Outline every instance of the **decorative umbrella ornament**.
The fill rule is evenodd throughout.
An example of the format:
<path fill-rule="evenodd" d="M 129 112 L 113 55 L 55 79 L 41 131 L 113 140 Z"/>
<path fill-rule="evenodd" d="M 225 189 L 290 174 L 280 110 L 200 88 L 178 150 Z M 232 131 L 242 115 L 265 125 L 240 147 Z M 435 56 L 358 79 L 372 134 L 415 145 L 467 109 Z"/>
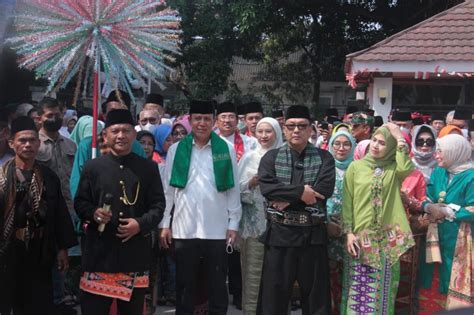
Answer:
<path fill-rule="evenodd" d="M 26 0 L 21 3 L 15 18 L 15 35 L 6 41 L 19 55 L 19 66 L 36 72 L 37 76 L 48 79 L 47 93 L 54 92 L 68 84 L 74 76 L 78 75 L 80 80 L 89 81 L 88 77 L 80 78 L 84 72 L 86 77 L 94 73 L 93 107 L 96 120 L 98 104 L 100 100 L 99 75 L 101 71 L 107 80 L 116 80 L 118 87 L 128 92 L 133 97 L 131 82 L 137 82 L 141 86 L 146 86 L 149 79 L 159 84 L 158 80 L 172 73 L 174 69 L 169 66 L 179 53 L 180 19 L 176 11 L 165 8 L 166 2 L 159 0 Z M 79 93 L 80 87 L 76 87 L 76 92 Z"/>
<path fill-rule="evenodd" d="M 87 58 L 100 59 L 100 65 L 107 78 L 111 76 L 118 79 L 119 87 L 131 92 L 130 81 L 139 80 L 142 86 L 146 86 L 145 79 L 150 78 L 154 80 L 164 77 L 174 70 L 166 64 L 175 60 L 174 56 L 179 53 L 179 25 L 180 19 L 176 12 L 168 9 L 156 10 L 165 7 L 165 1 L 147 0 L 31 0 L 22 3 L 21 10 L 15 17 L 15 28 L 18 35 L 8 39 L 7 43 L 20 54 L 19 66 L 36 72 L 38 77 L 47 78 L 50 82 L 46 92 L 65 87 L 78 71 Z"/>

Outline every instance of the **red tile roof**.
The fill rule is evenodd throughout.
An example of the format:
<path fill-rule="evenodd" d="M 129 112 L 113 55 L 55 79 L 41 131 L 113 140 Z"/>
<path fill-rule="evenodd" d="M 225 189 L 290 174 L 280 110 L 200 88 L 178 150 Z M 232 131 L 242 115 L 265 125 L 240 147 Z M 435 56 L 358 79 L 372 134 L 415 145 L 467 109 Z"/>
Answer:
<path fill-rule="evenodd" d="M 353 60 L 362 61 L 474 61 L 474 0 L 467 0 L 467 1 L 434 16 L 394 35 L 366 49 L 347 55 L 347 61 Z"/>

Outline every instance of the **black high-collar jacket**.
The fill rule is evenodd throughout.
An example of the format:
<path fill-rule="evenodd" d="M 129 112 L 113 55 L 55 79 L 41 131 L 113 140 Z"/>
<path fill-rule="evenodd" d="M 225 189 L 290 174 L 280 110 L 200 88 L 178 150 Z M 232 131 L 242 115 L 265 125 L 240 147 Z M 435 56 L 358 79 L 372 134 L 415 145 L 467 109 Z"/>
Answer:
<path fill-rule="evenodd" d="M 85 234 L 82 238 L 82 266 L 84 271 L 108 272 L 112 273 L 121 272 L 136 272 L 148 270 L 150 266 L 151 252 L 151 240 L 150 231 L 156 229 L 162 218 L 165 207 L 165 199 L 157 164 L 132 153 L 122 157 L 117 157 L 110 153 L 89 161 L 85 165 L 80 180 L 74 203 L 75 209 L 79 217 L 84 221 L 89 221 Z M 98 233 L 98 226 L 93 217 L 96 209 L 103 206 L 106 193 L 113 194 L 113 200 L 111 205 L 112 217 L 111 221 L 107 224 L 103 233 Z M 140 232 L 125 243 L 116 236 L 120 218 L 135 218 L 140 226 Z M 120 198 L 124 197 L 121 182 L 125 184 L 126 196 L 130 202 L 136 201 L 135 205 L 126 205 Z"/>

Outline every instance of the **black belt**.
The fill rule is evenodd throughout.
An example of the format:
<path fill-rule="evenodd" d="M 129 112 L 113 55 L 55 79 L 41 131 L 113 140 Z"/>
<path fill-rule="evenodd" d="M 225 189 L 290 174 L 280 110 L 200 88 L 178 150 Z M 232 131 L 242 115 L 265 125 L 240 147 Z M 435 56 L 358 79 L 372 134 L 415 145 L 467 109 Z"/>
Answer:
<path fill-rule="evenodd" d="M 281 224 L 291 226 L 316 226 L 321 225 L 326 223 L 325 217 L 312 215 L 309 211 L 292 211 L 294 210 L 277 211 L 270 208 L 266 212 L 266 218 L 270 221 Z"/>

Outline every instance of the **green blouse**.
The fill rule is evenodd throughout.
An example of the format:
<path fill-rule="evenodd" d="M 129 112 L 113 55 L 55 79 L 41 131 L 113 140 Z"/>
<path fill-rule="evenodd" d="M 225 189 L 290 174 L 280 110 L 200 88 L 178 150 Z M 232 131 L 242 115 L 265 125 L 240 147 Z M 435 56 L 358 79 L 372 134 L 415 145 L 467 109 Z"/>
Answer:
<path fill-rule="evenodd" d="M 363 160 L 356 161 L 351 164 L 345 173 L 342 203 L 342 216 L 345 233 L 351 232 L 357 235 L 360 241 L 361 248 L 360 257 L 361 263 L 368 265 L 377 269 L 381 269 L 381 251 L 385 253 L 391 264 L 396 263 L 401 255 L 414 245 L 413 239 L 409 224 L 400 196 L 400 189 L 402 181 L 413 171 L 413 165 L 407 152 L 403 149 L 397 149 L 394 162 L 388 164 L 383 167 L 382 178 L 380 187 L 375 187 L 374 179 L 377 174 L 374 165 Z M 374 197 L 374 189 L 382 189 L 378 194 L 382 199 Z"/>
<path fill-rule="evenodd" d="M 444 199 L 446 204 L 455 204 L 461 206 L 460 210 L 456 214 L 455 220 L 452 223 L 446 220 L 438 225 L 438 232 L 442 261 L 439 267 L 440 286 L 439 291 L 443 294 L 447 294 L 448 290 L 452 267 L 453 259 L 460 223 L 464 221 L 474 222 L 474 212 L 469 211 L 464 207 L 474 206 L 474 169 L 470 169 L 453 176 L 452 180 L 449 184 L 449 173 L 443 168 L 438 167 L 431 174 L 430 182 L 427 187 L 427 197 L 431 200 L 436 203 L 440 197 L 440 192 L 446 192 Z M 420 267 L 419 277 L 422 288 L 430 288 L 434 269 L 434 263 L 427 264 L 425 258 L 426 252 L 423 247 L 420 253 Z M 473 232 L 474 234 L 474 226 L 471 224 Z"/>

